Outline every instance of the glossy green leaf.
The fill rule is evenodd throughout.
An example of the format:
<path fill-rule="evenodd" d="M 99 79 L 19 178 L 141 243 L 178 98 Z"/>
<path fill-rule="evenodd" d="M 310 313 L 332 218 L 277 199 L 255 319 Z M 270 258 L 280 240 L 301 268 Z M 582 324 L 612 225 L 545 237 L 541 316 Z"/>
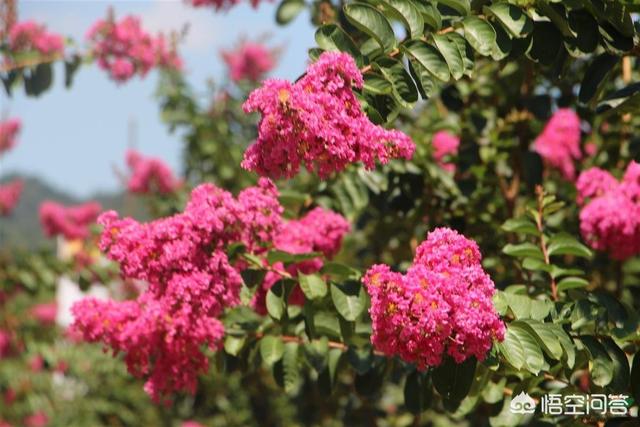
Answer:
<path fill-rule="evenodd" d="M 448 65 L 444 58 L 435 47 L 421 40 L 412 40 L 404 43 L 401 47 L 405 53 L 416 61 L 430 73 L 441 81 L 448 81 L 450 76 Z"/>
<path fill-rule="evenodd" d="M 396 102 L 404 108 L 412 109 L 419 97 L 417 89 L 410 75 L 401 62 L 393 58 L 381 58 L 375 63 L 376 67 L 385 78 L 391 83 L 392 89 L 392 93 Z"/>
<path fill-rule="evenodd" d="M 625 353 L 610 337 L 603 337 L 602 343 L 612 361 L 612 379 L 608 386 L 609 389 L 615 393 L 623 393 L 627 391 L 630 383 L 630 369 L 629 362 Z"/>
<path fill-rule="evenodd" d="M 272 336 L 268 335 L 263 337 L 260 341 L 260 346 L 259 346 L 261 358 L 266 364 L 270 366 L 281 359 L 284 353 L 284 345 L 280 337 Z"/>
<path fill-rule="evenodd" d="M 477 52 L 484 56 L 489 56 L 497 48 L 496 43 L 496 33 L 493 27 L 486 20 L 473 16 L 467 16 L 463 22 L 464 33 L 466 39 Z"/>
<path fill-rule="evenodd" d="M 560 360 L 564 352 L 562 347 L 556 335 L 552 329 L 548 327 L 548 324 L 532 319 L 525 319 L 512 322 L 512 325 L 517 324 L 523 326 L 536 339 L 538 343 L 549 357 L 556 360 Z"/>
<path fill-rule="evenodd" d="M 454 79 L 459 79 L 463 76 L 465 67 L 462 55 L 454 41 L 453 42 L 447 34 L 442 35 L 434 34 L 432 35 L 436 47 L 445 59 L 450 72 Z"/>
<path fill-rule="evenodd" d="M 224 341 L 224 349 L 227 354 L 234 356 L 238 356 L 244 346 L 246 340 L 246 336 L 238 337 L 227 335 Z"/>
<path fill-rule="evenodd" d="M 307 275 L 300 272 L 298 275 L 300 287 L 305 295 L 309 300 L 319 299 L 324 297 L 328 292 L 327 285 L 323 279 L 317 274 L 313 274 Z"/>
<path fill-rule="evenodd" d="M 315 40 L 319 47 L 326 51 L 339 51 L 349 53 L 354 59 L 359 67 L 363 65 L 362 55 L 356 44 L 344 30 L 335 24 L 330 24 L 328 25 L 324 25 L 317 29 L 315 35 Z"/>
<path fill-rule="evenodd" d="M 277 282 L 271 287 L 267 293 L 266 298 L 266 307 L 268 312 L 270 316 L 277 320 L 282 319 L 286 311 L 286 297 L 285 287 L 282 280 Z"/>
<path fill-rule="evenodd" d="M 535 245 L 531 243 L 525 242 L 526 243 L 514 244 L 507 244 L 503 249 L 503 253 L 515 257 L 530 257 L 540 259 L 544 259 L 542 252 L 539 246 Z"/>
<path fill-rule="evenodd" d="M 461 15 L 465 16 L 465 15 L 469 14 L 470 10 L 470 0 L 438 0 L 438 3 L 446 6 L 454 10 Z"/>
<path fill-rule="evenodd" d="M 590 366 L 591 378 L 594 384 L 603 387 L 609 384 L 613 380 L 614 369 L 613 362 L 606 349 L 595 337 L 586 335 L 579 338 L 585 346 L 590 355 Z"/>
<path fill-rule="evenodd" d="M 380 0 L 383 4 L 393 11 L 394 16 L 402 21 L 404 25 L 409 31 L 411 38 L 418 38 L 423 35 L 424 29 L 424 20 L 420 11 L 412 0 Z"/>
<path fill-rule="evenodd" d="M 345 14 L 350 23 L 361 31 L 373 38 L 386 51 L 393 49 L 397 43 L 392 27 L 386 17 L 377 9 L 367 4 L 361 3 L 351 3 L 344 6 Z"/>
<path fill-rule="evenodd" d="M 533 22 L 529 16 L 520 8 L 514 5 L 507 3 L 495 3 L 490 6 L 486 6 L 482 9 L 486 12 L 484 13 L 495 16 L 513 37 L 524 37 L 533 31 Z"/>
<path fill-rule="evenodd" d="M 589 282 L 583 278 L 570 276 L 571 277 L 566 277 L 562 279 L 558 282 L 557 287 L 558 291 L 564 291 L 570 289 L 583 288 L 588 286 Z"/>
<path fill-rule="evenodd" d="M 360 314 L 364 311 L 366 304 L 366 297 L 364 289 L 359 282 L 353 281 L 342 284 L 333 284 L 330 288 L 331 297 L 335 307 L 341 316 L 348 321 L 355 321 Z"/>
<path fill-rule="evenodd" d="M 536 226 L 533 222 L 528 219 L 523 217 L 523 218 L 510 219 L 506 221 L 502 224 L 502 229 L 508 232 L 527 234 L 536 236 L 540 234 Z"/>
<path fill-rule="evenodd" d="M 587 258 L 592 258 L 592 251 L 572 236 L 564 233 L 551 237 L 548 244 L 547 251 L 549 256 L 558 255 L 572 255 Z"/>

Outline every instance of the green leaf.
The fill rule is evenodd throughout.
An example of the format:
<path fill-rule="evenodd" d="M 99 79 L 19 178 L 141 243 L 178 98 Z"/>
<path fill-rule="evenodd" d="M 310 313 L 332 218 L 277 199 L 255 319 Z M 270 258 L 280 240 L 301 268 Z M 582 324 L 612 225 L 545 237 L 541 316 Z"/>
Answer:
<path fill-rule="evenodd" d="M 510 365 L 519 370 L 523 368 L 525 364 L 525 353 L 524 348 L 520 340 L 516 334 L 512 332 L 510 328 L 507 329 L 504 340 L 496 344 L 496 347 Z"/>
<path fill-rule="evenodd" d="M 324 297 L 327 293 L 327 285 L 323 279 L 319 275 L 315 274 L 306 275 L 302 273 L 298 273 L 299 283 L 302 290 L 306 297 L 310 300 L 319 299 Z"/>
<path fill-rule="evenodd" d="M 498 23 L 493 23 L 492 25 L 496 34 L 496 41 L 495 48 L 490 56 L 495 60 L 501 60 L 505 58 L 510 54 L 513 47 L 513 43 L 510 36 L 502 26 Z"/>
<path fill-rule="evenodd" d="M 284 25 L 290 22 L 306 7 L 304 0 L 284 0 L 279 5 L 276 12 L 276 22 L 281 25 Z"/>
<path fill-rule="evenodd" d="M 445 356 L 441 365 L 433 369 L 432 377 L 435 388 L 444 399 L 458 402 L 465 398 L 470 391 L 473 380 L 477 362 L 475 358 L 471 357 L 459 364 L 454 361 L 450 356 Z"/>
<path fill-rule="evenodd" d="M 73 82 L 74 77 L 81 64 L 81 56 L 75 55 L 69 60 L 65 61 L 65 87 L 70 88 Z"/>
<path fill-rule="evenodd" d="M 418 99 L 418 91 L 411 77 L 401 62 L 393 58 L 381 58 L 375 63 L 376 67 L 391 84 L 393 97 L 403 108 L 412 109 Z"/>
<path fill-rule="evenodd" d="M 564 291 L 570 289 L 583 288 L 588 286 L 589 282 L 583 278 L 570 276 L 572 277 L 566 277 L 559 281 L 557 285 L 558 291 Z"/>
<path fill-rule="evenodd" d="M 633 83 L 621 89 L 607 95 L 603 101 L 598 104 L 596 111 L 599 114 L 603 114 L 605 117 L 614 114 L 623 114 L 627 112 L 636 112 L 640 107 L 640 82 Z"/>
<path fill-rule="evenodd" d="M 534 374 L 538 374 L 544 365 L 544 359 L 541 348 L 536 339 L 527 329 L 521 325 L 512 323 L 508 327 L 512 334 L 514 334 L 520 342 L 524 351 L 524 367 L 530 372 Z"/>
<path fill-rule="evenodd" d="M 590 259 L 592 256 L 591 250 L 579 242 L 573 236 L 563 233 L 554 236 L 550 238 L 547 250 L 549 256 L 558 255 L 572 255 Z"/>
<path fill-rule="evenodd" d="M 329 261 L 323 264 L 321 271 L 322 274 L 327 274 L 334 277 L 344 279 L 360 279 L 361 274 L 358 270 L 351 267 L 347 265 L 331 261 Z"/>
<path fill-rule="evenodd" d="M 424 21 L 433 31 L 437 31 L 441 29 L 442 25 L 442 18 L 439 12 L 433 3 L 427 3 L 420 1 L 414 3 L 421 13 L 423 17 Z"/>
<path fill-rule="evenodd" d="M 280 280 L 271 287 L 267 293 L 266 298 L 266 307 L 268 312 L 270 316 L 277 320 L 281 320 L 286 312 L 286 300 L 287 296 L 285 290 L 284 282 Z"/>
<path fill-rule="evenodd" d="M 300 375 L 298 363 L 299 350 L 299 344 L 291 342 L 285 344 L 282 359 L 277 362 L 273 365 L 273 373 L 277 383 L 284 389 L 287 394 L 293 394 L 298 389 L 300 382 Z"/>
<path fill-rule="evenodd" d="M 584 9 L 577 9 L 569 12 L 568 18 L 569 27 L 575 34 L 575 38 L 573 42 L 580 51 L 586 53 L 590 53 L 596 50 L 600 41 L 600 35 L 597 21 L 589 12 Z"/>
<path fill-rule="evenodd" d="M 576 350 L 575 345 L 572 340 L 569 336 L 561 326 L 557 324 L 548 324 L 547 322 L 546 327 L 554 333 L 557 338 L 563 349 L 564 355 L 563 359 L 565 362 L 567 367 L 571 369 L 573 368 L 575 364 Z"/>
<path fill-rule="evenodd" d="M 612 382 L 614 369 L 612 360 L 604 346 L 593 336 L 586 335 L 579 338 L 585 346 L 590 355 L 590 370 L 593 383 L 599 386 L 603 387 Z"/>
<path fill-rule="evenodd" d="M 447 6 L 452 9 L 459 13 L 460 15 L 464 16 L 470 13 L 470 0 L 438 0 L 438 3 Z"/>
<path fill-rule="evenodd" d="M 444 58 L 436 48 L 421 40 L 411 40 L 404 43 L 401 48 L 407 55 L 414 59 L 431 74 L 440 80 L 447 82 L 450 75 L 448 66 Z"/>
<path fill-rule="evenodd" d="M 543 349 L 548 356 L 555 360 L 560 360 L 564 354 L 563 349 L 554 331 L 545 323 L 531 319 L 520 320 L 512 322 L 512 325 L 517 324 L 523 326 L 536 339 L 538 343 Z"/>
<path fill-rule="evenodd" d="M 424 34 L 424 20 L 421 13 L 412 0 L 381 0 L 384 5 L 391 9 L 396 17 L 402 21 L 404 25 L 409 31 L 412 38 L 418 38 Z"/>
<path fill-rule="evenodd" d="M 411 75 L 413 79 L 416 84 L 421 97 L 425 100 L 431 97 L 436 89 L 436 85 L 433 78 L 432 74 L 427 71 L 422 65 L 413 58 L 409 58 L 408 67 Z"/>
<path fill-rule="evenodd" d="M 393 49 L 397 45 L 397 41 L 391 25 L 385 16 L 375 8 L 369 5 L 361 3 L 354 3 L 345 5 L 344 10 L 346 16 L 350 23 L 358 29 L 376 40 L 379 45 L 386 51 Z"/>
<path fill-rule="evenodd" d="M 271 366 L 282 358 L 284 353 L 284 345 L 280 337 L 277 337 L 268 335 L 263 337 L 260 341 L 260 346 L 259 346 L 261 358 L 267 365 Z"/>
<path fill-rule="evenodd" d="M 503 223 L 502 228 L 504 231 L 518 233 L 527 234 L 537 236 L 540 234 L 536 226 L 533 222 L 528 219 L 523 217 L 524 218 L 509 219 Z"/>
<path fill-rule="evenodd" d="M 227 354 L 234 356 L 238 356 L 244 345 L 246 341 L 246 336 L 237 337 L 230 335 L 226 335 L 224 342 L 224 349 Z"/>
<path fill-rule="evenodd" d="M 507 244 L 503 249 L 503 253 L 515 257 L 530 257 L 540 259 L 545 259 L 539 246 L 526 242 L 527 243 L 513 244 Z"/>
<path fill-rule="evenodd" d="M 445 59 L 450 72 L 454 79 L 458 80 L 463 76 L 465 67 L 464 66 L 464 61 L 461 53 L 454 42 L 449 38 L 447 34 L 442 35 L 434 34 L 432 36 L 436 47 Z"/>
<path fill-rule="evenodd" d="M 370 71 L 363 75 L 364 79 L 364 91 L 377 95 L 388 95 L 392 93 L 392 86 L 390 82 L 385 78 L 381 75 Z"/>
<path fill-rule="evenodd" d="M 623 393 L 628 390 L 630 379 L 630 371 L 629 362 L 625 353 L 610 337 L 606 337 L 601 341 L 604 347 L 612 361 L 612 380 L 608 385 L 609 389 L 616 393 Z"/>
<path fill-rule="evenodd" d="M 48 63 L 38 65 L 33 69 L 28 77 L 25 77 L 25 92 L 30 96 L 39 96 L 51 86 L 53 79 L 53 69 L 52 64 Z"/>
<path fill-rule="evenodd" d="M 347 52 L 355 59 L 356 63 L 360 68 L 363 64 L 363 60 L 360 51 L 355 43 L 347 33 L 343 29 L 338 26 L 333 24 L 324 25 L 317 29 L 315 36 L 315 40 L 319 47 L 326 51 L 336 51 Z"/>
<path fill-rule="evenodd" d="M 256 269 L 249 268 L 241 271 L 241 275 L 245 284 L 249 287 L 254 287 L 262 283 L 267 271 Z"/>
<path fill-rule="evenodd" d="M 483 56 L 489 56 L 497 48 L 496 43 L 496 33 L 492 26 L 483 19 L 473 16 L 469 16 L 464 19 L 463 24 L 465 38 L 474 49 Z"/>
<path fill-rule="evenodd" d="M 640 350 L 638 350 L 634 356 L 633 359 L 631 371 L 630 378 L 631 389 L 633 397 L 636 402 L 640 402 Z"/>
<path fill-rule="evenodd" d="M 334 284 L 330 287 L 332 300 L 339 314 L 347 321 L 355 321 L 357 318 L 363 311 L 366 305 L 366 297 L 364 289 L 358 281 L 350 281 L 343 284 Z"/>
<path fill-rule="evenodd" d="M 535 21 L 531 41 L 527 54 L 532 60 L 543 65 L 551 65 L 557 60 L 559 52 L 563 47 L 563 37 L 561 33 L 552 22 L 540 21 Z"/>
<path fill-rule="evenodd" d="M 419 414 L 429 407 L 432 395 L 432 388 L 423 374 L 417 371 L 413 371 L 406 378 L 404 389 L 404 401 L 405 405 L 410 412 L 414 414 Z"/>
<path fill-rule="evenodd" d="M 524 37 L 533 31 L 533 22 L 529 16 L 520 8 L 514 5 L 507 3 L 496 3 L 490 6 L 485 6 L 483 9 L 485 13 L 495 16 L 513 37 Z"/>
<path fill-rule="evenodd" d="M 619 56 L 603 53 L 594 59 L 586 70 L 580 86 L 579 97 L 578 96 L 580 102 L 586 104 L 594 98 L 602 89 L 613 69 L 619 61 Z"/>

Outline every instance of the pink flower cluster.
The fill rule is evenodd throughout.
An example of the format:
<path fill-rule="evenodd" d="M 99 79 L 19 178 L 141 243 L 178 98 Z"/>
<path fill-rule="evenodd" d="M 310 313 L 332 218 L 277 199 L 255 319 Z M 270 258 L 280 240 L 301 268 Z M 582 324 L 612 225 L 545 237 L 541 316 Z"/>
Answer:
<path fill-rule="evenodd" d="M 50 325 L 54 324 L 56 319 L 57 313 L 57 305 L 55 301 L 54 302 L 37 304 L 30 309 L 30 314 L 39 322 L 43 325 Z"/>
<path fill-rule="evenodd" d="M 235 50 L 231 51 L 222 50 L 221 55 L 228 67 L 231 79 L 236 82 L 244 80 L 248 80 L 252 82 L 257 82 L 263 78 L 266 74 L 274 68 L 275 64 L 275 53 L 262 44 L 253 42 L 242 42 Z"/>
<path fill-rule="evenodd" d="M 308 69 L 304 77 L 294 83 L 283 80 L 267 79 L 262 87 L 252 92 L 243 106 L 245 112 L 260 112 L 262 116 L 259 126 L 257 141 L 249 147 L 244 156 L 242 167 L 273 178 L 292 177 L 298 173 L 302 163 L 310 171 L 316 171 L 323 180 L 333 172 L 344 170 L 349 163 L 362 162 L 368 170 L 374 168 L 376 159 L 385 164 L 392 158 L 411 158 L 416 148 L 408 136 L 398 130 L 387 130 L 370 122 L 363 111 L 351 87 L 362 88 L 363 78 L 352 57 L 345 53 L 325 52 Z"/>
<path fill-rule="evenodd" d="M 328 259 L 332 258 L 340 249 L 343 237 L 351 230 L 349 222 L 341 215 L 334 212 L 317 207 L 298 220 L 291 220 L 284 223 L 280 231 L 274 238 L 274 248 L 292 254 L 301 254 L 315 252 L 320 252 Z M 266 275 L 262 284 L 255 294 L 251 303 L 252 307 L 260 314 L 265 315 L 267 311 L 265 298 L 268 291 L 276 282 L 282 278 L 280 274 L 270 271 Z M 290 274 L 294 276 L 299 272 L 309 274 L 319 271 L 323 265 L 323 260 L 319 257 L 290 265 L 286 270 Z M 304 303 L 304 295 L 297 286 L 292 292 L 289 299 L 289 303 L 299 305 Z M 279 271 L 285 271 L 284 265 L 277 262 L 273 267 Z"/>
<path fill-rule="evenodd" d="M 181 186 L 181 181 L 174 176 L 170 168 L 161 160 L 157 158 L 148 157 L 144 157 L 138 152 L 134 150 L 128 150 L 126 157 L 126 161 L 132 173 L 128 182 L 128 188 L 130 192 L 145 194 L 156 192 L 164 194 L 173 192 Z"/>
<path fill-rule="evenodd" d="M 53 201 L 44 201 L 40 206 L 40 221 L 46 236 L 51 237 L 57 235 L 61 235 L 69 240 L 86 238 L 89 234 L 89 226 L 95 222 L 102 209 L 101 205 L 96 202 L 88 202 L 83 204 L 72 206 L 65 206 Z"/>
<path fill-rule="evenodd" d="M 155 66 L 178 70 L 182 68 L 182 63 L 173 47 L 168 47 L 164 36 L 153 37 L 142 28 L 139 19 L 133 16 L 127 16 L 116 22 L 112 15 L 105 20 L 98 20 L 90 29 L 87 34 L 87 38 L 92 45 L 92 51 L 100 67 L 109 72 L 111 78 L 119 82 L 127 81 L 137 73 L 141 76 L 145 76 Z"/>
<path fill-rule="evenodd" d="M 446 131 L 439 131 L 434 134 L 432 141 L 433 151 L 433 156 L 440 167 L 449 172 L 455 172 L 457 166 L 453 163 L 446 163 L 443 158 L 448 155 L 457 155 L 460 142 L 460 138 Z"/>
<path fill-rule="evenodd" d="M 45 26 L 32 21 L 26 21 L 14 24 L 8 35 L 9 49 L 14 53 L 36 51 L 44 55 L 61 54 L 64 50 L 64 41 L 63 37 L 57 34 L 47 32 Z"/>
<path fill-rule="evenodd" d="M 17 204 L 20 198 L 24 185 L 22 180 L 17 179 L 5 184 L 0 186 L 0 216 L 8 216 L 13 210 Z"/>
<path fill-rule="evenodd" d="M 580 215 L 580 227 L 583 238 L 593 249 L 607 251 L 613 259 L 623 260 L 640 253 L 640 164 L 633 161 L 627 166 L 626 171 L 621 181 L 616 180 L 610 173 L 598 168 L 591 168 L 580 174 L 576 183 L 578 204 L 583 206 Z"/>
<path fill-rule="evenodd" d="M 386 265 L 375 265 L 368 270 L 363 280 L 371 299 L 370 313 L 373 324 L 372 342 L 375 348 L 390 356 L 397 355 L 407 362 L 416 364 L 420 370 L 439 365 L 446 352 L 458 363 L 472 356 L 482 361 L 490 349 L 494 339 L 504 340 L 505 327 L 492 304 L 492 296 L 495 291 L 494 283 L 481 267 L 481 255 L 475 242 L 448 228 L 438 228 L 428 234 L 427 238 L 418 248 L 412 264 L 405 275 L 394 272 Z"/>
<path fill-rule="evenodd" d="M 85 299 L 72 308 L 75 318 L 73 328 L 82 334 L 87 341 L 101 341 L 116 353 L 124 353 L 129 371 L 135 376 L 148 378 L 144 389 L 156 400 L 175 390 L 195 391 L 197 375 L 207 370 L 208 360 L 202 349 L 205 345 L 213 350 L 218 349 L 225 330 L 218 318 L 224 309 L 238 304 L 242 280 L 238 269 L 231 265 L 224 251 L 229 244 L 239 242 L 253 253 L 261 253 L 280 231 L 282 223 L 282 208 L 277 199 L 277 189 L 268 179 L 261 179 L 258 186 L 245 189 L 235 198 L 229 193 L 211 184 L 203 184 L 194 189 L 184 212 L 142 225 L 131 218 L 120 219 L 114 211 L 103 213 L 97 221 L 104 226 L 99 245 L 110 259 L 120 263 L 122 277 L 146 281 L 150 285 L 137 299 L 122 302 Z"/>
<path fill-rule="evenodd" d="M 559 169 L 562 174 L 567 180 L 571 180 L 575 179 L 575 167 L 574 162 L 582 157 L 580 149 L 581 132 L 580 129 L 580 118 L 572 109 L 564 108 L 556 111 L 546 125 L 543 131 L 537 138 L 534 143 L 534 149 L 548 164 L 554 168 Z"/>
<path fill-rule="evenodd" d="M 188 0 L 186 1 L 195 7 L 213 7 L 217 10 L 227 9 L 240 3 L 241 3 L 241 0 Z M 255 8 L 258 6 L 261 0 L 250 0 L 250 4 Z"/>
<path fill-rule="evenodd" d="M 20 131 L 21 127 L 21 121 L 18 119 L 9 119 L 4 121 L 0 121 L 0 155 L 5 152 L 11 150 L 17 143 L 17 135 Z"/>

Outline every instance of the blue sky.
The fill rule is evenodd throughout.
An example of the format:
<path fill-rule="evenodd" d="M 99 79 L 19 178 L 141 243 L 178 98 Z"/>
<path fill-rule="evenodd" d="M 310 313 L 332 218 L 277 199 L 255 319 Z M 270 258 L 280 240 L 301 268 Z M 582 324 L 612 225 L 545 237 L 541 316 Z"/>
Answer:
<path fill-rule="evenodd" d="M 24 122 L 19 145 L 0 160 L 0 177 L 8 173 L 26 173 L 39 176 L 58 188 L 83 198 L 97 191 L 114 191 L 121 186 L 114 173 L 114 167 L 123 168 L 124 153 L 128 145 L 129 123 L 135 122 L 137 148 L 143 153 L 160 157 L 177 170 L 180 166 L 181 146 L 179 135 L 171 135 L 160 120 L 158 106 L 153 96 L 158 77 L 153 71 L 144 79 L 135 78 L 121 86 L 111 82 L 103 71 L 92 65 L 80 69 L 70 90 L 64 89 L 62 64 L 54 69 L 54 87 L 38 98 L 26 97 L 20 88 L 10 99 L 0 90 L 0 116 L 18 117 Z M 208 78 L 220 81 L 225 68 L 219 56 L 219 49 L 232 47 L 240 37 L 263 40 L 267 35 L 269 44 L 285 47 L 274 76 L 292 79 L 303 73 L 306 60 L 306 50 L 313 45 L 313 31 L 307 14 L 302 14 L 289 26 L 279 27 L 274 22 L 275 4 L 265 3 L 254 9 L 245 3 L 225 12 L 216 12 L 208 8 L 192 8 L 179 0 L 167 1 L 21 1 L 18 6 L 19 20 L 33 19 L 47 24 L 48 29 L 76 39 L 83 47 L 85 32 L 94 21 L 105 16 L 108 7 L 113 5 L 117 18 L 130 13 L 141 17 L 144 27 L 153 32 L 179 30 L 186 23 L 190 23 L 189 33 L 180 49 L 186 68 L 187 78 L 194 87 L 204 89 Z"/>

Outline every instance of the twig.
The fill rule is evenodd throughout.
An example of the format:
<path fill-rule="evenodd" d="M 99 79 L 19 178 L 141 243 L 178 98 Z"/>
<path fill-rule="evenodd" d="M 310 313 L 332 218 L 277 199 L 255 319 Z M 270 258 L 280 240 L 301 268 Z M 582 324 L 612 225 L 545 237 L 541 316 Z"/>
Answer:
<path fill-rule="evenodd" d="M 540 247 L 543 255 L 544 261 L 546 265 L 551 265 L 546 244 L 544 239 L 542 219 L 543 217 L 543 207 L 544 191 L 542 187 L 538 185 L 536 188 L 537 201 L 538 205 L 538 215 L 536 218 L 536 225 L 537 229 L 540 234 Z M 551 283 L 552 300 L 557 301 L 558 299 L 558 294 L 557 285 L 554 277 L 550 273 Z"/>

